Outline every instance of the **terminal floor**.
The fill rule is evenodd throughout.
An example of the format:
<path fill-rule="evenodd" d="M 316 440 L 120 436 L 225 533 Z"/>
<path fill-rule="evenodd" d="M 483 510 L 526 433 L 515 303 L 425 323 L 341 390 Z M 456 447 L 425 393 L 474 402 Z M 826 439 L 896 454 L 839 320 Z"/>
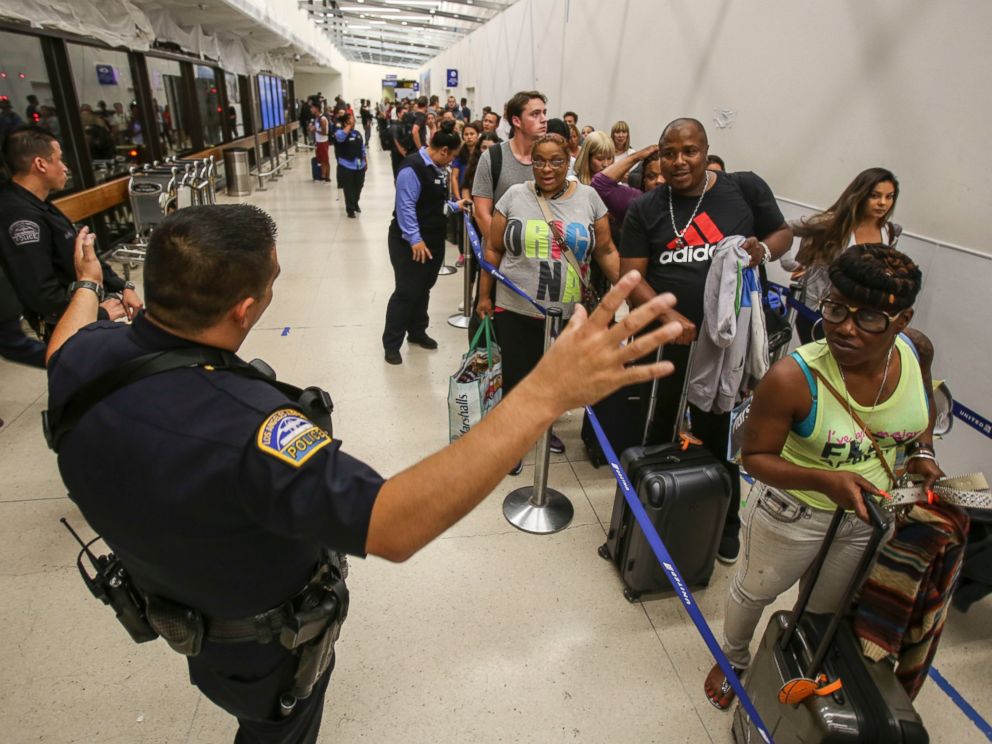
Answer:
<path fill-rule="evenodd" d="M 519 477 L 508 477 L 482 505 L 407 563 L 398 566 L 375 558 L 351 562 L 352 609 L 341 639 L 320 740 L 327 743 L 516 742 L 730 742 L 730 716 L 707 703 L 701 684 L 713 661 L 678 599 L 669 596 L 628 604 L 613 567 L 596 554 L 609 522 L 615 487 L 610 472 L 589 465 L 579 438 L 581 412 L 573 411 L 556 428 L 568 447 L 565 455 L 552 455 L 549 483 L 572 499 L 576 515 L 567 529 L 553 536 L 526 535 L 505 522 L 500 508 L 506 493 L 533 480 L 532 457 Z M 43 372 L 0 361 L 0 525 L 0 633 L 0 742 L 230 743 L 236 724 L 189 685 L 184 660 L 161 642 L 134 646 L 104 606 L 89 596 L 74 567 L 76 547 L 57 521 L 62 516 L 83 524 L 59 479 L 54 456 L 43 443 L 39 417 L 47 399 Z M 432 296 L 430 333 L 441 343 L 437 352 L 403 346 L 403 366 L 384 364 L 380 339 L 385 307 L 394 284 L 385 241 L 394 197 L 388 157 L 374 151 L 359 219 L 347 220 L 338 188 L 310 182 L 308 154 L 300 152 L 292 169 L 247 200 L 268 210 L 278 222 L 281 271 L 272 305 L 243 347 L 244 358 L 263 357 L 289 382 L 321 385 L 331 391 L 336 405 L 335 430 L 347 450 L 390 476 L 447 443 L 446 383 L 466 346 L 465 332 L 445 323 L 461 302 L 462 274 L 440 277 Z M 966 614 L 950 613 L 936 665 L 986 719 L 992 719 L 988 684 L 992 654 L 992 601 L 985 600 Z M 974 742 L 985 737 L 931 680 L 916 703 L 934 742 Z M 696 591 L 695 597 L 719 638 L 731 569 L 718 564 L 710 587 Z M 791 593 L 775 605 L 784 608 L 795 598 Z M 106 473 L 107 488 L 115 488 L 113 473 Z"/>

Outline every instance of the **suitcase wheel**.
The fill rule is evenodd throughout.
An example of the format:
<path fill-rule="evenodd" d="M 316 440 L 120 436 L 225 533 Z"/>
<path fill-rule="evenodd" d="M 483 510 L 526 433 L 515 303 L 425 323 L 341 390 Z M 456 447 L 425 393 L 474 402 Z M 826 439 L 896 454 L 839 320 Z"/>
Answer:
<path fill-rule="evenodd" d="M 611 560 L 611 556 L 608 549 L 608 545 L 605 543 L 597 548 L 598 555 L 602 558 L 606 560 Z"/>
<path fill-rule="evenodd" d="M 623 591 L 623 595 L 627 601 L 633 603 L 638 601 L 641 595 L 640 593 L 625 587 Z"/>

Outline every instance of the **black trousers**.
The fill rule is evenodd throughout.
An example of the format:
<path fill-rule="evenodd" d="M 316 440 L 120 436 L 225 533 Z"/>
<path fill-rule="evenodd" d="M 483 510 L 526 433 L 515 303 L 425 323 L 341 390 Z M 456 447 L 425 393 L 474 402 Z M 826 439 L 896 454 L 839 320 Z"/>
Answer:
<path fill-rule="evenodd" d="M 394 181 L 396 180 L 400 165 L 405 158 L 394 145 L 393 149 L 390 151 L 391 163 Z"/>
<path fill-rule="evenodd" d="M 46 344 L 24 334 L 18 317 L 10 320 L 0 322 L 0 357 L 15 362 L 43 369 L 45 368 L 45 360 Z"/>
<path fill-rule="evenodd" d="M 689 403 L 693 433 L 713 455 L 727 467 L 731 479 L 732 493 L 723 534 L 736 534 L 740 526 L 739 512 L 740 502 L 740 471 L 738 466 L 726 460 L 730 418 L 730 413 L 718 414 L 704 411 Z M 654 418 L 647 444 L 658 444 L 671 442 L 688 360 L 688 346 L 669 345 L 664 347 L 662 358 L 675 364 L 675 372 L 670 376 L 659 380 L 657 403 Z M 648 395 L 643 403 L 648 406 Z"/>
<path fill-rule="evenodd" d="M 533 318 L 510 311 L 495 312 L 493 316 L 497 339 L 502 355 L 503 387 L 503 396 L 507 394 L 533 370 L 544 354 L 544 328 L 545 322 L 543 318 Z"/>
<path fill-rule="evenodd" d="M 445 236 L 443 230 L 435 235 L 422 234 L 423 238 L 432 255 L 431 259 L 422 264 L 413 260 L 411 244 L 404 239 L 395 224 L 389 228 L 388 247 L 395 280 L 395 289 L 388 302 L 382 339 L 384 350 L 398 350 L 407 336 L 417 337 L 425 334 L 429 321 L 428 311 L 430 292 L 437 280 L 439 270 L 443 264 L 445 249 Z"/>
<path fill-rule="evenodd" d="M 297 702 L 290 715 L 283 717 L 279 715 L 279 697 L 291 688 L 296 665 L 296 658 L 276 640 L 268 644 L 249 643 L 223 644 L 206 642 L 200 655 L 188 659 L 191 680 L 207 698 L 239 720 L 239 725 L 234 744 L 315 744 L 320 727 L 325 697 L 331 674 L 330 670 L 318 681 L 309 697 Z"/>
<path fill-rule="evenodd" d="M 354 214 L 359 208 L 359 202 L 364 185 L 365 179 L 365 170 L 353 170 L 339 165 L 339 183 L 343 189 L 347 214 L 350 215 Z"/>

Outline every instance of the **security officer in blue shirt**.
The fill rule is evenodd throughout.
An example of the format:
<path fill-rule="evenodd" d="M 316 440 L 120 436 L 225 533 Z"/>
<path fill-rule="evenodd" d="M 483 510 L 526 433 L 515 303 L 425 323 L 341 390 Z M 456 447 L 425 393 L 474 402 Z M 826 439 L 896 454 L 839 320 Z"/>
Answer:
<path fill-rule="evenodd" d="M 338 181 L 344 193 L 347 216 L 354 219 L 361 211 L 359 203 L 367 169 L 367 158 L 366 145 L 361 134 L 355 129 L 355 115 L 346 112 L 340 117 L 334 134 Z"/>
<path fill-rule="evenodd" d="M 68 289 L 74 278 L 73 251 L 76 230 L 70 219 L 51 203 L 49 195 L 64 188 L 68 178 L 68 169 L 62 159 L 61 145 L 50 131 L 35 125 L 25 125 L 10 131 L 4 143 L 4 159 L 12 180 L 0 189 L 0 261 L 24 309 L 24 316 L 42 339 L 48 337 L 68 303 Z M 114 319 L 132 315 L 143 306 L 133 284 L 117 276 L 108 265 L 103 264 L 103 289 L 108 293 L 117 293 L 118 297 L 103 299 L 100 312 L 101 318 Z"/>
<path fill-rule="evenodd" d="M 428 308 L 430 292 L 436 282 L 444 257 L 447 223 L 445 206 L 449 198 L 448 168 L 459 152 L 461 141 L 455 130 L 455 122 L 441 122 L 429 145 L 409 154 L 401 163 L 397 171 L 394 213 L 388 235 L 388 248 L 395 279 L 395 289 L 388 302 L 382 339 L 386 362 L 397 365 L 403 363 L 399 349 L 405 339 L 426 349 L 437 349 L 438 343 L 426 333 L 429 322 Z"/>
<path fill-rule="evenodd" d="M 212 701 L 239 718 L 238 742 L 285 744 L 316 741 L 336 640 L 348 604 L 340 553 L 404 561 L 479 504 L 548 426 L 566 410 L 603 397 L 618 387 L 669 373 L 670 365 L 627 366 L 680 331 L 674 324 L 622 347 L 623 339 L 671 308 L 671 295 L 647 303 L 612 329 L 608 321 L 640 278 L 636 272 L 620 281 L 589 320 L 580 310 L 533 373 L 478 425 L 457 442 L 388 480 L 345 452 L 330 430 L 328 398 L 288 388 L 235 354 L 270 302 L 279 268 L 273 221 L 257 207 L 242 204 L 189 207 L 169 216 L 152 235 L 144 269 L 147 308 L 130 326 L 96 320 L 102 270 L 93 252 L 92 236 L 84 229 L 76 241 L 74 258 L 77 280 L 72 298 L 49 343 L 49 441 L 57 450 L 60 473 L 80 511 L 114 552 L 113 581 L 101 586 L 134 640 L 152 640 L 156 633 L 188 658 L 191 680 Z"/>

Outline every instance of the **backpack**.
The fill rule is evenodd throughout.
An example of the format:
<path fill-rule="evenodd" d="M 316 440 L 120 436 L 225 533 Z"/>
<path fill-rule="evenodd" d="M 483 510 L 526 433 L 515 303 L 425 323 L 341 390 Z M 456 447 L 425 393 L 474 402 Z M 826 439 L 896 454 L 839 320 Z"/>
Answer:
<path fill-rule="evenodd" d="M 399 143 L 402 148 L 409 154 L 414 148 L 415 144 L 412 133 L 416 118 L 413 113 L 408 113 L 403 116 L 401 120 L 391 125 L 390 130 L 391 136 L 394 141 Z"/>

